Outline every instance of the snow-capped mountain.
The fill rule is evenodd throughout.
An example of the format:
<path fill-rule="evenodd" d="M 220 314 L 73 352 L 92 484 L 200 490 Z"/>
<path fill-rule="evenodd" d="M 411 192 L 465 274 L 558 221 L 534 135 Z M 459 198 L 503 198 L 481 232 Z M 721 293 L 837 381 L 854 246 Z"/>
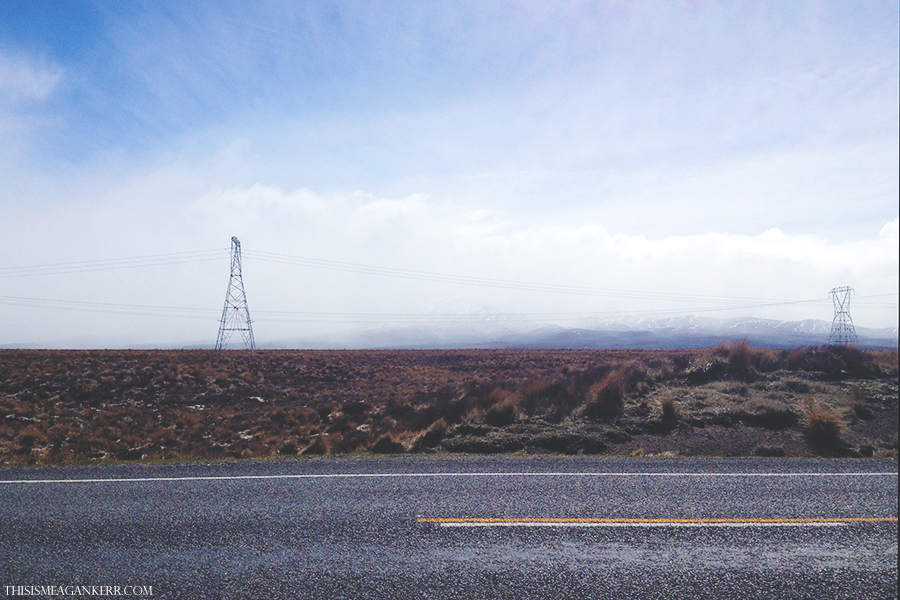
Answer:
<path fill-rule="evenodd" d="M 821 320 L 783 321 L 754 318 L 719 319 L 708 317 L 687 316 L 666 318 L 621 319 L 596 321 L 582 327 L 566 327 L 554 324 L 540 325 L 512 318 L 508 315 L 471 311 L 464 318 L 446 319 L 437 314 L 432 322 L 426 317 L 414 324 L 371 327 L 346 333 L 339 338 L 283 341 L 264 345 L 270 347 L 418 348 L 637 348 L 682 348 L 714 346 L 723 341 L 746 339 L 757 347 L 787 348 L 809 345 L 826 345 L 829 340 L 831 322 Z M 896 348 L 898 344 L 898 328 L 875 329 L 856 327 L 860 345 L 871 348 Z"/>

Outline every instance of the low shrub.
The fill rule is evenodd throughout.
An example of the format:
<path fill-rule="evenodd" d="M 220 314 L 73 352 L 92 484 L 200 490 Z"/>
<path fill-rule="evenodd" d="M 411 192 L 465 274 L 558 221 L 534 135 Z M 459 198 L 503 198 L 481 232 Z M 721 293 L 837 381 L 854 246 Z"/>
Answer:
<path fill-rule="evenodd" d="M 494 440 L 490 440 L 479 436 L 467 435 L 448 439 L 443 441 L 442 447 L 449 452 L 456 453 L 495 454 L 507 452 L 508 450 Z"/>
<path fill-rule="evenodd" d="M 729 374 L 742 379 L 746 379 L 751 373 L 753 369 L 752 360 L 752 349 L 749 343 L 746 339 L 742 339 L 728 348 L 728 358 Z"/>
<path fill-rule="evenodd" d="M 841 438 L 846 426 L 846 421 L 833 411 L 823 406 L 812 396 L 805 396 L 800 403 L 800 410 L 803 417 L 802 423 L 805 435 L 810 442 L 820 450 L 834 450 L 846 446 Z"/>
<path fill-rule="evenodd" d="M 866 421 L 873 419 L 874 415 L 873 411 L 868 405 L 861 403 L 857 403 L 852 406 L 852 409 L 855 415 L 859 418 Z"/>
<path fill-rule="evenodd" d="M 396 438 L 389 434 L 384 434 L 374 443 L 370 446 L 369 450 L 374 453 L 381 454 L 396 454 L 405 452 L 406 448 Z"/>
<path fill-rule="evenodd" d="M 771 406 L 765 406 L 754 411 L 748 412 L 740 411 L 739 416 L 740 420 L 751 427 L 759 427 L 772 430 L 782 430 L 796 425 L 799 420 L 798 414 L 788 408 L 779 408 Z"/>
<path fill-rule="evenodd" d="M 427 448 L 434 448 L 443 440 L 447 433 L 448 427 L 446 420 L 442 418 L 433 423 L 423 432 L 417 437 L 413 444 L 413 450 L 418 451 Z"/>
<path fill-rule="evenodd" d="M 518 417 L 521 408 L 519 408 L 522 398 L 520 394 L 497 388 L 489 395 L 489 399 L 493 399 L 493 402 L 485 412 L 483 418 L 485 423 L 495 426 L 504 426 L 514 423 Z"/>
<path fill-rule="evenodd" d="M 729 372 L 729 368 L 727 360 L 719 356 L 705 357 L 699 360 L 686 371 L 687 380 L 694 385 L 700 385 L 726 378 Z"/>
<path fill-rule="evenodd" d="M 892 349 L 869 351 L 872 356 L 873 364 L 888 376 L 897 377 L 898 373 L 898 348 Z"/>
<path fill-rule="evenodd" d="M 610 419 L 621 415 L 624 409 L 624 399 L 628 381 L 626 371 L 620 368 L 609 373 L 600 381 L 592 386 L 588 392 L 586 402 L 582 410 L 583 415 L 590 418 L 603 419 Z"/>
<path fill-rule="evenodd" d="M 748 340 L 742 339 L 732 344 L 724 341 L 701 357 L 688 369 L 686 374 L 689 381 L 694 384 L 702 384 L 717 380 L 728 379 L 751 382 L 757 379 L 759 372 L 767 372 L 777 370 L 781 364 L 780 355 L 776 352 L 771 350 L 752 347 Z"/>
<path fill-rule="evenodd" d="M 324 455 L 330 453 L 329 445 L 326 441 L 326 435 L 320 434 L 313 440 L 311 444 L 304 449 L 301 453 L 301 455 Z"/>
<path fill-rule="evenodd" d="M 823 373 L 827 379 L 834 381 L 841 381 L 855 378 L 864 379 L 879 375 L 880 370 L 873 360 L 873 356 L 867 351 L 856 346 L 848 345 L 834 345 L 821 347 L 806 347 L 793 350 L 787 353 L 784 359 L 785 364 L 789 369 L 818 372 Z"/>
<path fill-rule="evenodd" d="M 463 424 L 484 423 L 484 410 L 478 407 L 474 407 L 467 411 L 463 418 Z"/>
<path fill-rule="evenodd" d="M 368 403 L 363 401 L 350 401 L 352 402 L 347 402 L 342 405 L 341 410 L 344 414 L 352 416 L 360 416 L 367 412 L 372 410 L 373 407 Z"/>
<path fill-rule="evenodd" d="M 16 439 L 23 448 L 30 448 L 36 445 L 42 445 L 46 443 L 47 439 L 45 433 L 33 425 L 28 425 L 20 430 L 16 435 Z"/>
<path fill-rule="evenodd" d="M 783 447 L 779 446 L 772 446 L 760 445 L 754 451 L 754 455 L 762 457 L 784 457 L 786 453 Z"/>
<path fill-rule="evenodd" d="M 296 443 L 292 441 L 288 441 L 282 445 L 279 449 L 278 454 L 285 456 L 290 456 L 298 454 L 298 448 Z"/>
<path fill-rule="evenodd" d="M 666 394 L 661 398 L 660 403 L 662 413 L 662 417 L 665 422 L 671 423 L 677 420 L 679 416 L 679 410 L 674 398 L 670 395 Z"/>

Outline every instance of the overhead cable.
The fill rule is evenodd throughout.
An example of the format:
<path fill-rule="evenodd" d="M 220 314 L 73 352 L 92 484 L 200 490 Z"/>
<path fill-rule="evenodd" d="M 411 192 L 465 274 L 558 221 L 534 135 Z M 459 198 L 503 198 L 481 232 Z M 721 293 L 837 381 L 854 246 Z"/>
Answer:
<path fill-rule="evenodd" d="M 227 259 L 229 250 L 225 249 L 195 251 L 152 255 L 112 259 L 104 259 L 12 267 L 0 267 L 0 278 L 9 278 L 45 275 L 54 275 L 123 269 L 191 263 Z"/>
<path fill-rule="evenodd" d="M 803 304 L 820 300 L 796 300 L 674 293 L 666 292 L 656 292 L 551 284 L 459 275 L 379 266 L 277 254 L 257 251 L 244 251 L 245 257 L 262 261 L 331 270 L 408 279 L 507 289 L 580 295 L 656 300 L 670 300 L 707 303 L 738 302 L 736 301 L 794 304 Z"/>

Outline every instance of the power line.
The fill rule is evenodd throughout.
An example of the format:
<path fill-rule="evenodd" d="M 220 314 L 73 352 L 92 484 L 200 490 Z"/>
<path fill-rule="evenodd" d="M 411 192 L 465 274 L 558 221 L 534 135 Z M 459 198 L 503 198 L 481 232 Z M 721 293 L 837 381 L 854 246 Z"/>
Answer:
<path fill-rule="evenodd" d="M 635 299 L 658 300 L 671 300 L 706 303 L 714 303 L 742 301 L 757 303 L 801 304 L 820 300 L 795 300 L 760 298 L 655 292 L 550 284 L 469 276 L 396 268 L 285 255 L 256 251 L 246 251 L 244 255 L 261 261 L 330 270 L 425 281 L 517 290 Z"/>
<path fill-rule="evenodd" d="M 587 319 L 626 315 L 658 315 L 689 314 L 697 312 L 714 312 L 734 309 L 734 307 L 705 308 L 675 310 L 661 309 L 575 312 L 525 312 L 521 313 L 503 312 L 475 313 L 378 313 L 256 310 L 254 322 L 293 321 L 318 322 L 368 322 L 431 321 L 477 321 L 493 318 L 503 318 L 512 320 Z M 37 308 L 50 308 L 151 316 L 169 316 L 181 318 L 211 318 L 215 314 L 212 309 L 200 308 L 60 300 L 11 296 L 0 296 L 0 304 Z"/>
<path fill-rule="evenodd" d="M 584 320 L 626 316 L 681 315 L 797 305 L 827 305 L 829 300 L 822 298 L 795 300 L 671 293 L 561 285 L 458 275 L 378 266 L 246 250 L 243 254 L 259 261 L 376 276 L 514 290 L 604 297 L 689 303 L 694 306 L 663 309 L 636 309 L 588 312 L 508 313 L 490 313 L 490 317 L 519 321 L 560 320 Z M 224 249 L 204 250 L 120 258 L 0 268 L 0 278 L 76 273 L 203 262 L 223 259 L 229 252 Z M 479 314 L 381 313 L 352 313 L 256 310 L 255 315 L 265 322 L 301 321 L 326 323 L 331 322 L 458 322 L 482 320 L 487 316 Z M 209 309 L 58 300 L 7 296 L 0 296 L 0 303 L 35 308 L 52 308 L 150 316 L 167 316 L 181 318 L 208 318 Z M 854 297 L 857 306 L 896 308 L 898 303 L 882 301 L 898 293 Z"/>
<path fill-rule="evenodd" d="M 228 250 L 216 249 L 205 250 L 110 259 L 101 259 L 95 260 L 0 268 L 0 278 L 10 278 L 77 273 L 158 266 L 163 266 L 220 260 L 228 256 Z"/>
<path fill-rule="evenodd" d="M 679 309 L 632 309 L 584 312 L 527 312 L 519 313 L 501 312 L 479 313 L 377 313 L 258 310 L 254 311 L 256 323 L 287 322 L 364 324 L 369 323 L 461 323 L 505 320 L 511 322 L 535 322 L 551 320 L 574 320 L 585 321 L 594 319 L 630 317 L 676 317 L 701 313 L 720 312 L 746 308 L 742 306 L 698 307 Z M 0 296 L 0 304 L 25 307 L 139 316 L 211 320 L 216 318 L 216 310 L 203 308 L 77 301 L 11 296 Z M 803 301 L 825 306 L 830 301 L 823 299 Z"/>
<path fill-rule="evenodd" d="M 199 318 L 206 319 L 215 318 L 217 311 L 210 309 L 206 309 L 187 307 L 174 307 L 79 301 L 46 299 L 11 296 L 0 296 L 0 304 L 33 308 L 43 308 L 130 315 L 147 316 L 160 316 L 180 318 Z"/>
<path fill-rule="evenodd" d="M 528 291 L 652 300 L 668 300 L 707 303 L 736 302 L 749 302 L 753 304 L 739 304 L 735 309 L 767 306 L 816 303 L 820 299 L 796 300 L 717 295 L 685 294 L 564 285 L 480 277 L 370 265 L 256 251 L 243 251 L 244 255 L 261 261 L 330 270 L 425 281 Z M 181 264 L 219 260 L 229 255 L 229 249 L 210 249 L 205 250 L 149 255 L 132 257 L 11 267 L 0 267 L 0 278 L 63 274 Z M 866 302 L 865 298 L 879 298 L 898 295 L 892 294 L 857 297 L 857 305 L 893 307 L 896 303 L 886 303 Z"/>

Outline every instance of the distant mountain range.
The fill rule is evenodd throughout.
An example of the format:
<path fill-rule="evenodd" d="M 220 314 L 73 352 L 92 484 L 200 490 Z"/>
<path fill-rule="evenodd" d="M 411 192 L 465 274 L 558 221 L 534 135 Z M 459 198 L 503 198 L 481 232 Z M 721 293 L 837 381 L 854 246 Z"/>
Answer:
<path fill-rule="evenodd" d="M 643 318 L 595 321 L 575 327 L 529 324 L 508 315 L 494 315 L 485 310 L 461 322 L 450 322 L 436 314 L 413 326 L 387 326 L 362 328 L 336 333 L 272 340 L 256 339 L 260 348 L 335 349 L 374 349 L 381 348 L 434 349 L 465 348 L 658 349 L 713 347 L 723 341 L 746 339 L 755 347 L 786 348 L 827 345 L 832 322 L 819 320 L 783 321 L 754 318 L 719 319 L 707 317 Z M 215 339 L 203 342 L 168 344 L 130 344 L 127 340 L 87 339 L 83 338 L 52 347 L 83 348 L 213 348 Z M 860 345 L 867 348 L 898 348 L 898 331 L 896 327 L 879 329 L 856 327 Z M 31 348 L 48 347 L 35 344 L 0 344 L 0 348 Z M 241 348 L 240 338 L 235 337 L 229 347 Z"/>
<path fill-rule="evenodd" d="M 661 349 L 710 347 L 722 342 L 746 339 L 756 347 L 784 348 L 825 345 L 829 340 L 831 322 L 818 320 L 782 321 L 753 318 L 722 319 L 690 316 L 686 317 L 622 320 L 597 322 L 585 327 L 570 328 L 554 325 L 526 329 L 511 324 L 488 321 L 451 326 L 447 325 L 365 329 L 333 339 L 306 339 L 286 340 L 260 345 L 269 348 L 571 348 L 599 348 Z M 860 345 L 867 348 L 898 348 L 898 328 L 875 329 L 856 327 Z"/>

